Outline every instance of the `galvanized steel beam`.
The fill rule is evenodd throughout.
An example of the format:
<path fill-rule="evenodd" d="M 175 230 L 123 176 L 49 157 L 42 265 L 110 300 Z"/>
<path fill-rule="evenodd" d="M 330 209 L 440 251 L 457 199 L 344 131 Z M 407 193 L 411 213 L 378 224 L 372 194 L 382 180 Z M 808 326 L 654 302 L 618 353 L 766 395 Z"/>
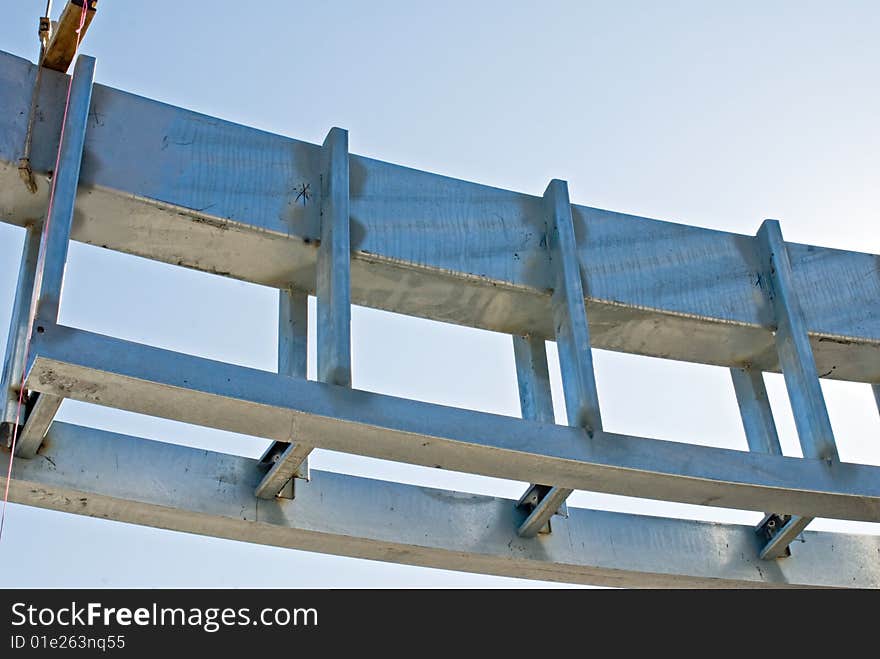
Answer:
<path fill-rule="evenodd" d="M 876 539 L 802 532 L 813 516 L 880 522 L 880 467 L 840 463 L 819 382 L 820 376 L 874 383 L 880 382 L 880 279 L 874 256 L 784 243 L 777 221 L 767 220 L 753 238 L 571 205 L 565 182 L 553 180 L 541 198 L 436 176 L 349 154 L 347 132 L 334 127 L 321 147 L 262 133 L 104 88 L 92 88 L 95 60 L 81 57 L 76 64 L 58 167 L 50 156 L 59 134 L 64 77 L 48 72 L 39 92 L 40 116 L 30 160 L 37 174 L 54 170 L 56 193 L 34 275 L 32 227 L 26 243 L 2 381 L 4 429 L 16 384 L 14 357 L 22 354 L 24 299 L 34 290 L 36 326 L 25 386 L 38 394 L 21 433 L 20 456 L 43 455 L 64 466 L 46 471 L 37 459 L 16 464 L 12 499 L 67 510 L 71 494 L 81 494 L 82 512 L 226 537 L 459 569 L 551 578 L 618 585 L 879 585 L 880 569 L 855 562 L 880 552 Z M 68 328 L 57 323 L 69 239 L 281 288 L 278 374 L 224 364 Z M 351 303 L 514 334 L 523 420 L 450 408 L 351 389 Z M 603 431 L 590 346 L 730 367 L 751 453 L 611 434 Z M 292 502 L 294 476 L 308 474 L 307 456 L 317 447 L 534 483 L 517 505 L 532 508 L 526 517 L 507 502 L 481 497 L 477 513 L 463 511 L 462 495 L 324 473 Z M 51 422 L 64 397 L 275 439 L 260 462 L 116 436 Z M 580 510 L 543 538 L 534 538 L 575 488 L 713 506 L 774 511 L 759 530 Z M 29 189 L 17 181 L 16 151 L 27 129 L 23 105 L 33 67 L 0 53 L 0 93 L 11 106 L 0 118 L 0 220 L 31 227 L 39 222 L 48 186 Z M 760 372 L 783 371 L 805 459 L 783 457 Z M 569 427 L 555 426 L 543 339 L 557 339 Z M 307 293 L 317 296 L 318 383 L 306 381 Z M 364 502 L 398 494 L 405 525 Z M 148 466 L 122 487 L 107 457 Z M 797 536 L 806 540 L 796 560 L 757 565 L 760 559 L 782 557 Z M 238 473 L 213 509 L 206 487 L 220 481 Z M 841 542 L 847 554 L 825 574 L 814 574 Z M 181 481 L 175 488 L 156 490 L 150 468 Z M 650 555 L 662 536 L 668 540 L 662 565 Z M 326 499 L 334 503 L 332 526 L 320 514 Z M 96 482 L 82 478 L 81 462 L 100 475 Z M 252 167 L 223 167 L 229 154 Z M 621 534 L 626 540 L 623 554 L 612 540 Z M 463 529 L 436 528 L 435 518 Z"/>
<path fill-rule="evenodd" d="M 35 337 L 27 383 L 30 389 L 113 407 L 283 441 L 293 436 L 308 444 L 344 452 L 528 482 L 537 480 L 568 488 L 748 510 L 782 510 L 796 514 L 880 522 L 880 467 L 751 453 L 601 432 L 589 439 L 585 430 L 454 408 L 292 378 L 143 345 L 56 325 Z"/>
<path fill-rule="evenodd" d="M 95 85 L 72 239 L 153 259 L 277 287 L 294 286 L 314 293 L 320 223 L 321 147 L 248 128 Z M 349 158 L 350 179 L 351 301 L 356 304 L 511 334 L 555 337 L 549 298 L 555 277 L 547 260 L 542 198 L 418 171 L 351 154 Z M 771 328 L 775 322 L 769 302 L 754 291 L 760 267 L 753 237 L 571 205 L 580 265 L 589 287 L 586 300 L 593 347 L 731 367 L 749 363 L 758 370 L 779 371 Z M 820 375 L 870 383 L 880 382 L 880 314 L 869 312 L 880 298 L 880 279 L 874 255 L 788 243 L 793 280 Z M 0 221 L 28 225 L 44 213 L 47 187 L 41 174 L 52 169 L 66 78 L 49 70 L 41 87 L 32 161 L 40 190 L 32 195 L 18 179 L 17 163 L 25 132 L 34 65 L 12 55 L 0 54 L 0 95 L 8 108 L 0 116 Z"/>
<path fill-rule="evenodd" d="M 16 461 L 9 494 L 14 502 L 83 515 L 250 542 L 376 560 L 515 577 L 614 586 L 665 587 L 880 587 L 880 537 L 808 532 L 795 560 L 768 562 L 758 559 L 759 541 L 751 527 L 588 510 L 571 509 L 569 518 L 554 521 L 554 533 L 527 539 L 516 536 L 513 501 L 316 471 L 310 483 L 299 483 L 296 500 L 262 500 L 252 496 L 259 476 L 256 460 L 55 423 L 37 460 Z"/>

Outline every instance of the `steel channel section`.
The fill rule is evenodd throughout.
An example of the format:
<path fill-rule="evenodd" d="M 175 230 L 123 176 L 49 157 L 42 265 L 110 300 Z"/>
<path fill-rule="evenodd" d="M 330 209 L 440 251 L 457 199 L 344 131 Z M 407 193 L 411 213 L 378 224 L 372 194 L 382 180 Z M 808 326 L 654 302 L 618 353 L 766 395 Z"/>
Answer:
<path fill-rule="evenodd" d="M 553 534 L 521 539 L 514 531 L 514 501 L 315 471 L 310 482 L 299 483 L 296 500 L 259 500 L 252 493 L 260 476 L 256 460 L 57 423 L 50 430 L 39 460 L 16 461 L 9 495 L 14 502 L 83 515 L 269 545 L 408 564 L 526 578 L 616 586 L 680 587 L 786 587 L 809 586 L 880 587 L 880 537 L 808 532 L 795 560 L 768 562 L 758 559 L 759 542 L 751 527 L 588 510 L 571 509 L 568 519 L 554 518 Z"/>
<path fill-rule="evenodd" d="M 599 432 L 590 440 L 583 429 L 448 407 L 292 378 L 143 345 L 58 325 L 34 337 L 27 385 L 30 389 L 108 406 L 281 441 L 296 437 L 306 444 L 349 453 L 522 481 L 549 482 L 561 487 L 749 510 L 782 510 L 796 514 L 880 522 L 880 467 L 769 455 Z"/>
<path fill-rule="evenodd" d="M 95 85 L 72 239 L 166 262 L 279 288 L 291 285 L 314 294 L 317 256 L 321 237 L 320 199 L 322 147 L 234 124 Z M 355 304 L 506 333 L 554 338 L 550 296 L 555 276 L 547 260 L 542 198 L 427 173 L 350 154 L 351 300 Z M 730 367 L 748 363 L 762 371 L 779 371 L 772 333 L 773 312 L 764 296 L 754 294 L 759 265 L 753 237 L 611 212 L 576 204 L 571 209 L 584 277 L 587 282 L 592 347 Z M 874 255 L 788 243 L 795 288 L 820 374 L 833 379 L 880 383 L 880 314 L 868 313 L 880 298 L 880 280 Z M 45 172 L 53 167 L 66 78 L 49 70 L 41 87 L 32 161 L 39 186 L 38 194 L 30 194 L 18 178 L 17 161 L 25 130 L 34 65 L 12 55 L 0 54 L 0 94 L 9 108 L 0 118 L 0 220 L 24 226 L 42 216 L 46 202 Z"/>

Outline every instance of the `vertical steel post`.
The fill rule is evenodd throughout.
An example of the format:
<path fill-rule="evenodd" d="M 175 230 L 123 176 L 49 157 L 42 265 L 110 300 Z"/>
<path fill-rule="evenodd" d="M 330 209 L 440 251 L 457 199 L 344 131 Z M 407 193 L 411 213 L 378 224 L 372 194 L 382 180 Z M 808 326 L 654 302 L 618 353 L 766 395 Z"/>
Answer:
<path fill-rule="evenodd" d="M 308 294 L 299 290 L 289 288 L 279 290 L 278 338 L 278 374 L 303 379 L 307 379 L 308 337 Z"/>
<path fill-rule="evenodd" d="M 839 461 L 837 450 L 802 312 L 795 291 L 794 278 L 789 257 L 778 221 L 769 219 L 764 221 L 757 235 L 762 263 L 761 281 L 772 305 L 777 325 L 775 339 L 779 362 L 785 380 L 804 457 L 828 461 Z"/>
<path fill-rule="evenodd" d="M 545 423 L 554 423 L 555 421 L 546 350 L 544 339 L 531 336 L 524 337 L 513 335 L 513 341 L 518 387 L 522 418 Z"/>
<path fill-rule="evenodd" d="M 278 374 L 303 379 L 307 379 L 308 337 L 308 294 L 302 291 L 290 288 L 279 291 L 278 340 Z M 269 470 L 255 490 L 255 494 L 258 498 L 271 499 L 277 496 L 290 499 L 295 498 L 295 478 L 309 479 L 308 456 L 312 450 L 312 446 L 295 442 L 296 437 L 292 437 L 290 442 L 274 442 L 261 457 L 260 464 Z"/>
<path fill-rule="evenodd" d="M 549 257 L 557 276 L 551 301 L 568 421 L 569 426 L 584 428 L 590 437 L 603 430 L 592 358 L 589 328 L 575 234 L 567 183 L 554 178 L 544 192 L 544 210 L 547 220 Z M 524 537 L 532 537 L 542 530 L 571 493 L 572 489 L 546 486 L 532 486 L 523 497 L 540 496 L 529 515 L 518 529 L 518 534 Z"/>
<path fill-rule="evenodd" d="M 749 448 L 752 452 L 776 455 L 783 455 L 772 411 L 767 394 L 762 372 L 750 369 L 731 368 L 730 371 L 739 406 L 742 421 Z M 789 545 L 806 527 L 813 518 L 773 513 L 767 513 L 755 530 L 767 540 L 760 552 L 761 559 L 774 559 L 790 555 Z"/>
<path fill-rule="evenodd" d="M 513 343 L 522 419 L 554 424 L 555 420 L 545 342 L 542 338 L 513 335 Z M 533 483 L 520 498 L 516 505 L 531 512 L 544 500 L 553 488 L 549 486 Z M 534 535 L 532 526 L 540 521 L 535 517 L 529 524 L 520 526 L 518 534 L 527 536 Z M 561 507 L 563 514 L 567 514 L 563 497 L 560 505 L 548 500 L 547 505 L 556 505 L 557 512 Z M 537 532 L 550 532 L 549 524 L 538 528 Z"/>
<path fill-rule="evenodd" d="M 0 378 L 0 396 L 2 396 L 2 407 L 0 411 L 0 442 L 7 447 L 11 440 L 16 419 L 19 396 L 19 390 L 22 380 L 29 329 L 32 298 L 40 246 L 40 231 L 38 226 L 29 226 L 26 230 L 5 352 L 2 374 Z"/>
<path fill-rule="evenodd" d="M 767 219 L 756 234 L 761 264 L 759 280 L 772 307 L 776 323 L 775 343 L 804 457 L 835 463 L 839 458 L 802 311 L 796 295 L 793 271 L 778 221 Z M 761 559 L 775 559 L 790 555 L 789 545 L 811 522 L 813 518 L 782 513 L 768 513 L 757 528 L 768 540 L 760 552 Z M 779 450 L 777 438 L 762 437 L 756 428 L 763 420 L 751 416 L 753 435 L 749 445 L 769 444 L 774 451 Z M 772 415 L 767 402 L 766 410 L 757 416 Z M 738 386 L 737 393 L 742 411 L 743 401 Z M 744 410 L 742 422 L 747 423 L 747 416 Z M 739 385 L 744 386 L 744 379 L 740 378 Z M 762 396 L 766 404 L 766 390 Z M 735 387 L 739 380 L 734 376 Z"/>
<path fill-rule="evenodd" d="M 95 58 L 82 55 L 77 58 L 71 82 L 69 101 L 62 128 L 57 169 L 53 173 L 53 192 L 42 233 L 42 239 L 32 289 L 37 308 L 28 312 L 34 314 L 33 326 L 29 328 L 28 335 L 52 332 L 58 320 L 65 271 L 91 100 L 95 69 Z M 62 401 L 60 397 L 41 393 L 30 407 L 29 413 L 16 446 L 16 453 L 22 457 L 32 457 L 38 449 Z"/>
<path fill-rule="evenodd" d="M 319 381 L 341 386 L 351 387 L 351 352 L 350 245 L 349 174 L 348 132 L 339 128 L 332 128 L 325 139 L 322 149 L 321 239 L 317 257 L 317 371 Z"/>
<path fill-rule="evenodd" d="M 578 256 L 567 183 L 555 178 L 549 185 L 544 195 L 545 212 L 550 219 L 548 245 L 556 273 L 556 282 L 551 302 L 552 306 L 562 379 L 569 425 L 584 428 L 590 436 L 602 429 L 602 424 L 592 358 L 589 329 L 585 305 L 585 299 Z"/>
<path fill-rule="evenodd" d="M 95 58 L 82 55 L 77 58 L 72 80 L 69 106 L 63 132 L 58 169 L 54 174 L 54 196 L 43 234 L 42 261 L 38 267 L 35 287 L 38 293 L 36 324 L 44 323 L 44 330 L 57 323 L 60 305 L 80 170 L 90 105 L 95 66 Z"/>
<path fill-rule="evenodd" d="M 731 368 L 730 372 L 739 407 L 746 438 L 750 451 L 763 454 L 782 455 L 777 429 L 767 394 L 762 372 L 747 368 Z"/>
<path fill-rule="evenodd" d="M 334 126 L 323 142 L 321 158 L 321 242 L 318 250 L 316 270 L 317 360 L 318 380 L 329 384 L 347 387 L 351 385 L 350 219 L 348 132 Z M 306 378 L 307 298 L 304 294 L 291 293 L 287 300 L 282 293 L 279 317 L 279 373 Z M 293 477 L 308 478 L 308 458 L 313 446 L 294 442 L 293 436 L 289 445 L 272 444 L 261 460 L 261 464 L 270 468 L 254 492 L 258 498 L 270 499 L 278 496 L 293 498 Z"/>

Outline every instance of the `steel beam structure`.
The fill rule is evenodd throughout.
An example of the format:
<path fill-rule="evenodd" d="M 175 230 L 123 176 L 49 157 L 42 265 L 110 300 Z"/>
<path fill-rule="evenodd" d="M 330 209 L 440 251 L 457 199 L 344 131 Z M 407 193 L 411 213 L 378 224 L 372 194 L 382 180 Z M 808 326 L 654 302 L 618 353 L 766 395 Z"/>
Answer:
<path fill-rule="evenodd" d="M 528 420 L 549 424 L 555 423 L 555 419 L 545 342 L 541 338 L 513 336 L 513 343 L 522 418 Z M 550 516 L 560 511 L 565 515 L 565 496 L 561 501 L 557 501 L 559 490 L 548 500 L 552 487 L 533 483 L 519 499 L 516 506 L 527 511 L 528 515 L 519 528 L 518 535 L 525 537 L 534 537 L 538 532 L 550 532 L 549 521 L 546 511 L 551 510 Z"/>
<path fill-rule="evenodd" d="M 569 426 L 584 428 L 590 438 L 603 429 L 593 366 L 590 335 L 584 299 L 584 294 L 567 184 L 555 178 L 548 186 L 544 195 L 544 212 L 548 229 L 548 252 L 552 266 L 556 274 L 551 304 L 567 415 Z M 533 536 L 546 526 L 573 490 L 556 486 L 531 486 L 522 499 L 526 501 L 536 498 L 531 512 L 518 531 L 524 538 Z"/>
<path fill-rule="evenodd" d="M 785 243 L 777 222 L 767 220 L 754 238 L 571 205 L 565 182 L 553 180 L 542 198 L 461 181 L 349 154 L 347 132 L 334 127 L 320 146 L 257 131 L 92 84 L 94 60 L 78 59 L 41 257 L 34 267 L 35 228 L 42 220 L 61 127 L 66 76 L 45 70 L 30 160 L 38 183 L 35 194 L 17 176 L 18 151 L 26 133 L 33 64 L 0 53 L 0 95 L 10 106 L 0 117 L 0 220 L 28 227 L 2 385 L 5 428 L 21 375 L 31 396 L 18 454 L 11 483 L 13 501 L 192 532 L 341 554 L 439 567 L 610 585 L 673 586 L 879 586 L 878 538 L 803 532 L 813 516 L 880 522 L 880 467 L 839 462 L 819 383 L 825 377 L 880 384 L 880 276 L 874 255 Z M 279 372 L 260 371 L 124 341 L 59 324 L 57 317 L 70 239 L 279 288 Z M 350 319 L 352 303 L 513 334 L 522 419 L 403 399 L 352 389 Z M 592 347 L 730 367 L 750 450 L 745 452 L 614 434 L 603 430 L 591 354 Z M 51 422 L 65 397 L 274 440 L 261 460 L 210 453 Z M 319 472 L 310 482 L 307 458 L 313 447 L 533 483 L 519 503 Z M 553 516 L 575 489 L 768 513 L 757 534 L 753 528 L 589 511 Z M 783 372 L 805 458 L 782 456 L 761 372 Z M 569 425 L 555 425 L 544 340 L 557 341 Z M 308 294 L 317 295 L 317 383 L 306 379 Z M 27 298 L 36 298 L 36 332 L 29 333 Z M 804 540 L 794 557 L 781 559 L 795 536 Z M 23 372 L 14 361 L 30 355 Z M 171 478 L 174 488 L 154 487 Z"/>
<path fill-rule="evenodd" d="M 598 432 L 590 439 L 582 428 L 548 424 L 427 403 L 281 376 L 277 374 L 178 353 L 58 325 L 34 337 L 27 386 L 33 390 L 87 402 L 285 442 L 293 435 L 309 445 L 360 455 L 522 481 L 540 480 L 564 487 L 656 499 L 759 511 L 782 510 L 797 514 L 880 522 L 880 467 L 769 455 Z"/>
<path fill-rule="evenodd" d="M 54 325 L 58 319 L 75 203 L 78 187 L 95 70 L 95 58 L 81 56 L 77 61 L 70 87 L 69 102 L 64 121 L 53 179 L 54 191 L 42 228 L 40 243 L 36 248 L 36 229 L 28 229 L 20 269 L 19 282 L 21 289 L 17 291 L 3 371 L 4 415 L 3 421 L 9 431 L 11 426 L 25 419 L 18 407 L 26 401 L 21 394 L 17 394 L 28 349 L 27 344 L 33 332 L 41 333 L 45 326 Z M 35 404 L 28 406 L 28 416 L 21 433 L 22 444 L 16 447 L 16 454 L 26 458 L 33 457 L 62 402 L 60 397 L 46 395 L 37 397 Z"/>
<path fill-rule="evenodd" d="M 809 532 L 795 559 L 769 562 L 758 559 L 759 540 L 751 527 L 570 508 L 569 518 L 555 520 L 553 534 L 520 539 L 513 531 L 520 515 L 510 500 L 315 471 L 310 482 L 299 484 L 296 500 L 262 500 L 252 495 L 260 475 L 256 460 L 57 423 L 51 429 L 39 460 L 17 461 L 10 491 L 11 501 L 76 514 L 257 543 L 391 562 L 526 578 L 617 586 L 664 587 L 880 587 L 880 537 Z"/>
<path fill-rule="evenodd" d="M 749 449 L 753 452 L 775 455 L 783 455 L 777 432 L 762 373 L 747 369 L 731 369 L 731 374 L 741 414 L 742 421 Z M 766 560 L 785 557 L 790 555 L 789 545 L 806 527 L 813 519 L 809 517 L 782 515 L 768 513 L 758 525 L 756 531 L 767 540 L 759 555 Z"/>
<path fill-rule="evenodd" d="M 303 379 L 307 379 L 308 337 L 308 294 L 288 288 L 279 292 L 278 353 L 278 373 L 286 376 Z M 274 442 L 261 458 L 261 463 L 267 468 L 267 473 L 256 489 L 255 494 L 261 498 L 271 498 L 277 496 L 291 498 L 295 495 L 294 478 L 308 479 L 309 470 L 308 457 L 313 448 L 298 441 L 291 435 L 289 442 Z"/>
<path fill-rule="evenodd" d="M 762 254 L 761 284 L 771 301 L 776 321 L 775 338 L 779 359 L 789 396 L 804 457 L 826 460 L 830 462 L 839 460 L 838 454 L 802 312 L 795 290 L 792 267 L 778 221 L 766 219 L 758 233 L 759 247 Z"/>
<path fill-rule="evenodd" d="M 314 294 L 320 223 L 321 146 L 266 133 L 98 85 L 94 91 L 72 238 L 77 241 L 278 288 L 292 286 Z M 351 303 L 506 333 L 554 338 L 550 295 L 555 279 L 547 259 L 542 197 L 462 181 L 350 154 L 349 158 L 351 233 Z M 774 315 L 766 299 L 754 293 L 759 268 L 755 238 L 572 204 L 571 210 L 580 264 L 589 288 L 586 299 L 592 347 L 730 367 L 747 363 L 763 371 L 779 371 L 772 330 Z M 825 377 L 871 383 L 880 383 L 880 314 L 873 313 L 880 289 L 875 255 L 788 243 L 793 280 L 820 375 Z M 45 213 L 47 187 L 40 175 L 53 167 L 65 82 L 63 75 L 45 70 L 31 160 L 41 187 L 32 195 L 18 179 L 17 161 L 26 130 L 34 65 L 12 55 L 0 54 L 0 95 L 8 109 L 0 115 L 0 220 L 24 226 Z"/>
<path fill-rule="evenodd" d="M 31 324 L 31 309 L 36 272 L 40 249 L 40 232 L 38 227 L 30 226 L 26 230 L 4 358 L 2 374 L 0 378 L 0 399 L 2 406 L 0 413 L 0 444 L 8 446 L 11 441 L 15 424 L 23 422 L 19 408 L 19 400 L 25 401 L 19 387 L 22 383 Z"/>
<path fill-rule="evenodd" d="M 765 219 L 757 235 L 762 268 L 759 277 L 760 284 L 771 304 L 776 321 L 775 340 L 780 363 L 788 392 L 799 439 L 805 457 L 825 460 L 831 463 L 840 461 L 802 311 L 795 290 L 792 267 L 778 221 Z M 787 514 L 782 516 L 786 521 L 783 527 L 768 532 L 769 539 L 760 556 L 767 559 L 780 558 L 790 554 L 789 543 L 811 522 L 813 518 Z"/>

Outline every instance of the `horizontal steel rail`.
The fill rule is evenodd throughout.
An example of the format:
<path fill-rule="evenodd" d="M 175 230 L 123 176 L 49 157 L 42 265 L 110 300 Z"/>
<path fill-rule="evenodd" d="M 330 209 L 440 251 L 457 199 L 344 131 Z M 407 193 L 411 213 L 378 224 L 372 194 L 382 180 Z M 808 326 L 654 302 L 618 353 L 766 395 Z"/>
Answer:
<path fill-rule="evenodd" d="M 314 292 L 317 252 L 321 234 L 321 146 L 266 133 L 95 84 L 71 239 L 157 260 L 271 286 Z M 547 230 L 541 214 L 542 198 L 419 171 L 350 154 L 351 301 L 356 304 L 512 334 L 554 338 L 549 290 L 554 286 L 554 271 L 546 253 Z M 576 205 L 571 206 L 593 347 L 724 366 L 747 366 L 764 371 L 778 371 L 772 308 L 756 286 L 760 269 L 755 238 Z M 787 243 L 793 281 L 820 377 L 880 383 L 880 272 L 875 255 Z M 49 70 L 42 85 L 31 160 L 40 188 L 32 195 L 18 178 L 17 162 L 25 134 L 35 65 L 0 52 L 0 193 L 0 220 L 20 225 L 38 222 L 45 211 L 48 187 L 44 174 L 53 167 L 66 78 Z"/>
<path fill-rule="evenodd" d="M 62 326 L 48 326 L 35 335 L 26 384 L 30 390 L 285 442 L 294 437 L 305 444 L 361 455 L 529 482 L 546 482 L 562 487 L 722 507 L 880 522 L 880 467 L 760 454 L 598 432 L 591 439 L 583 429 L 430 404 L 294 378 L 169 351 Z"/>
<path fill-rule="evenodd" d="M 16 461 L 10 491 L 11 501 L 65 512 L 256 543 L 414 565 L 518 577 L 614 586 L 669 587 L 880 587 L 880 537 L 807 532 L 795 559 L 767 562 L 758 557 L 760 541 L 751 527 L 570 508 L 569 518 L 554 518 L 553 533 L 528 539 L 516 536 L 517 521 L 522 515 L 509 500 L 314 471 L 310 482 L 298 481 L 296 499 L 262 500 L 252 495 L 260 476 L 256 460 L 109 433 L 55 422 L 38 459 Z M 0 487 L 5 486 L 5 471 L 0 477 Z"/>

